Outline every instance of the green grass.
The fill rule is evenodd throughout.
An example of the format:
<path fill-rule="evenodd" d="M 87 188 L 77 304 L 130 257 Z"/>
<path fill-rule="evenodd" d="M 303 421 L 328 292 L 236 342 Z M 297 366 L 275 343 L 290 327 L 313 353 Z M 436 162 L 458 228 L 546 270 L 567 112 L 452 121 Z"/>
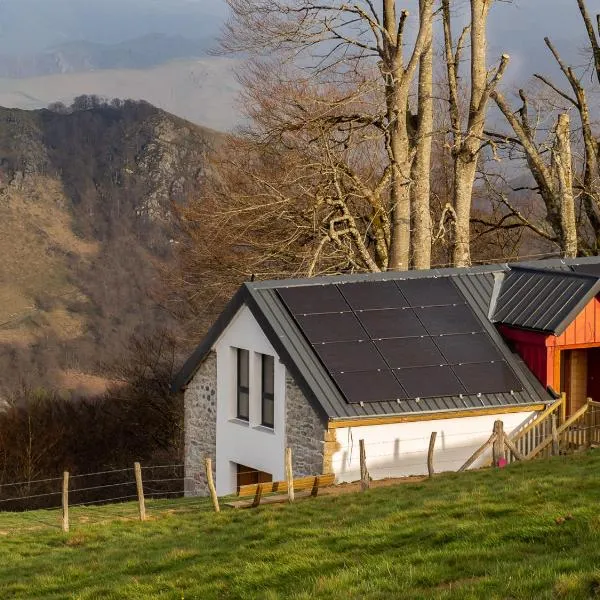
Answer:
<path fill-rule="evenodd" d="M 256 598 L 309 600 L 314 598 L 339 599 L 576 599 L 600 598 L 600 450 L 586 454 L 473 473 L 441 475 L 433 480 L 371 490 L 363 494 L 351 494 L 300 501 L 293 505 L 272 505 L 253 510 L 224 510 L 218 515 L 210 511 L 206 502 L 193 499 L 149 502 L 148 512 L 154 519 L 146 523 L 113 519 L 135 515 L 135 504 L 72 509 L 72 532 L 61 534 L 56 512 L 40 511 L 20 515 L 0 514 L 0 591 L 1 598 L 166 599 Z"/>

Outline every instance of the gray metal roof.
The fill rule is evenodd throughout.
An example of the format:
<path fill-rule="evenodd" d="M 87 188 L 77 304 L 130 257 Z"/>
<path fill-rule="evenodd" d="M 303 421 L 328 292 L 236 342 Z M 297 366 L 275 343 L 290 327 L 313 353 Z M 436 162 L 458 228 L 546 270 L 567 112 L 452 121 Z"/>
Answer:
<path fill-rule="evenodd" d="M 549 401 L 550 397 L 518 356 L 512 353 L 490 320 L 489 315 L 498 276 L 511 270 L 511 265 L 504 264 L 458 269 L 439 269 L 424 271 L 374 273 L 302 279 L 246 283 L 241 287 L 203 341 L 186 362 L 173 384 L 173 389 L 180 389 L 187 384 L 228 323 L 243 304 L 247 305 L 265 332 L 282 361 L 313 404 L 325 419 L 334 419 L 383 415 L 400 415 L 502 406 L 536 404 Z M 364 281 L 379 281 L 450 276 L 481 322 L 485 331 L 490 335 L 523 386 L 523 391 L 492 394 L 466 395 L 402 400 L 398 402 L 366 402 L 362 405 L 347 402 L 276 292 L 277 288 L 323 284 L 323 285 Z M 554 268 L 571 268 L 563 263 L 557 263 Z"/>
<path fill-rule="evenodd" d="M 589 301 L 600 292 L 600 278 L 567 270 L 553 270 L 525 268 L 516 265 L 504 276 L 492 317 L 493 322 L 530 330 L 560 335 Z"/>

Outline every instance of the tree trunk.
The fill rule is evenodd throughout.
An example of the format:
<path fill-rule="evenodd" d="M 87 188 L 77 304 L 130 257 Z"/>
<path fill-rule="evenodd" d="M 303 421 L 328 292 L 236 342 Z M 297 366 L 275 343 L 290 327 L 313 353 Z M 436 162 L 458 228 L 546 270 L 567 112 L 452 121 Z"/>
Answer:
<path fill-rule="evenodd" d="M 570 131 L 570 119 L 567 113 L 559 114 L 556 130 L 556 140 L 553 155 L 555 174 L 557 181 L 557 191 L 559 195 L 561 224 L 564 256 L 572 258 L 577 256 L 577 234 L 573 185 L 572 165 Z"/>
<path fill-rule="evenodd" d="M 432 241 L 431 230 L 430 195 L 431 160 L 433 125 L 433 50 L 431 13 L 427 17 L 428 36 L 426 49 L 420 58 L 418 90 L 418 118 L 417 145 L 412 177 L 413 181 L 412 193 L 413 201 L 413 265 L 415 269 L 429 269 L 431 265 L 431 245 Z M 423 11 L 423 4 L 421 0 L 421 6 Z"/>
<path fill-rule="evenodd" d="M 474 184 L 480 145 L 481 146 L 486 114 L 487 62 L 487 38 L 486 33 L 487 19 L 492 0 L 471 0 L 471 88 L 468 123 L 462 147 L 456 151 L 455 186 L 456 236 L 453 259 L 455 266 L 462 267 L 471 265 L 470 250 L 470 218 L 472 198 L 472 190 Z"/>

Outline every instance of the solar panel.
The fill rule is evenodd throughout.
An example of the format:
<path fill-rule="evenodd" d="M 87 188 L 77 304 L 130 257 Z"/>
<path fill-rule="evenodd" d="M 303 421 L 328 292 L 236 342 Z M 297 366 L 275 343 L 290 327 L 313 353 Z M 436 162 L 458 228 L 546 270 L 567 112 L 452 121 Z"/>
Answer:
<path fill-rule="evenodd" d="M 414 309 L 416 314 L 427 330 L 428 333 L 433 336 L 449 334 L 468 333 L 482 330 L 482 325 L 476 317 L 468 305 L 464 304 L 452 306 L 433 306 Z"/>
<path fill-rule="evenodd" d="M 463 383 L 468 393 L 472 394 L 479 393 L 497 393 L 515 391 L 522 391 L 522 385 L 516 377 L 512 370 L 505 361 L 497 361 L 497 362 L 469 364 L 458 365 L 453 367 L 454 371 Z"/>
<path fill-rule="evenodd" d="M 455 375 L 450 366 L 433 366 L 399 369 L 393 371 L 407 393 L 409 398 L 443 396 L 452 396 L 465 393 L 465 389 Z"/>
<path fill-rule="evenodd" d="M 366 371 L 338 374 L 334 374 L 333 378 L 336 382 L 349 403 L 391 401 L 399 399 L 406 399 L 406 394 L 390 370 L 382 371 Z"/>
<path fill-rule="evenodd" d="M 438 398 L 435 402 L 445 406 L 444 397 L 481 393 L 499 393 L 522 390 L 522 386 L 515 374 L 503 358 L 502 352 L 450 278 L 425 278 L 394 281 L 377 281 L 289 287 L 276 290 L 326 369 L 349 403 L 392 401 L 415 398 Z"/>
<path fill-rule="evenodd" d="M 310 286 L 300 286 L 283 288 L 279 288 L 277 292 L 284 302 L 292 314 L 297 315 L 305 314 L 350 311 L 350 309 L 344 298 L 335 285 L 312 285 Z"/>
<path fill-rule="evenodd" d="M 338 288 L 344 296 L 352 309 L 359 310 L 397 308 L 408 306 L 408 303 L 394 282 L 389 281 L 385 282 L 372 282 L 354 283 L 339 285 Z"/>
<path fill-rule="evenodd" d="M 359 340 L 368 338 L 354 314 L 350 312 L 346 313 L 336 313 L 314 314 L 295 316 L 302 330 L 310 342 L 314 344 L 322 342 L 335 342 Z"/>
<path fill-rule="evenodd" d="M 342 342 L 319 344 L 315 345 L 315 350 L 326 367 L 330 372 L 387 369 L 387 365 L 371 341 L 350 341 L 348 342 Z"/>
<path fill-rule="evenodd" d="M 422 338 L 393 338 L 376 341 L 375 344 L 385 359 L 388 365 L 393 368 L 404 367 L 428 366 L 445 364 L 446 361 L 430 336 Z"/>
<path fill-rule="evenodd" d="M 420 336 L 428 334 L 412 309 L 386 309 L 384 310 L 373 310 L 357 312 L 356 314 L 359 320 L 369 335 L 371 339 L 398 337 Z"/>
<path fill-rule="evenodd" d="M 499 350 L 487 333 L 468 333 L 466 334 L 457 334 L 438 336 L 432 339 L 445 357 L 444 363 L 451 364 L 481 362 L 488 361 L 501 360 L 502 356 Z"/>
<path fill-rule="evenodd" d="M 398 287 L 411 306 L 415 307 L 422 306 L 428 306 L 454 304 L 465 302 L 464 298 L 454 284 L 449 278 L 423 278 L 421 279 L 409 279 L 395 281 Z"/>

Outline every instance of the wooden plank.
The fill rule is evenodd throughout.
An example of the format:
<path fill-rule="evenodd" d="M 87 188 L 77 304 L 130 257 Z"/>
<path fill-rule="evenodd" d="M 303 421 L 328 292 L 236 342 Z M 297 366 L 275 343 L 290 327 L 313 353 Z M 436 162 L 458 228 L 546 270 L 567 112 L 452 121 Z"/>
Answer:
<path fill-rule="evenodd" d="M 505 433 L 504 435 L 504 443 L 512 453 L 517 460 L 521 461 L 525 460 L 525 457 L 513 443 L 510 439 Z"/>
<path fill-rule="evenodd" d="M 428 451 L 427 463 L 428 469 L 428 474 L 429 478 L 433 477 L 434 473 L 433 460 L 433 455 L 437 433 L 435 431 L 431 433 Z"/>
<path fill-rule="evenodd" d="M 501 407 L 494 407 L 479 409 L 471 409 L 455 411 L 450 411 L 434 413 L 426 413 L 403 415 L 397 415 L 365 417 L 346 419 L 337 419 L 329 421 L 328 428 L 330 429 L 399 423 L 451 419 L 463 417 L 477 417 L 477 416 L 540 411 L 548 407 L 546 404 L 534 404 L 530 405 L 524 405 Z"/>
<path fill-rule="evenodd" d="M 562 403 L 564 402 L 563 398 L 559 398 L 554 403 L 532 420 L 529 424 L 519 431 L 512 437 L 512 441 L 514 442 L 519 438 L 526 435 L 536 427 L 542 422 L 549 416 L 560 408 Z"/>
<path fill-rule="evenodd" d="M 497 434 L 493 433 L 488 440 L 473 453 L 467 460 L 458 470 L 459 473 L 465 470 L 472 464 L 495 442 Z"/>
<path fill-rule="evenodd" d="M 263 488 L 263 493 L 287 493 L 287 483 L 284 481 L 278 481 L 274 482 L 268 482 L 260 484 Z M 312 490 L 315 480 L 315 476 L 309 476 L 308 477 L 294 478 L 294 490 Z M 259 484 L 249 484 L 241 487 L 237 495 L 241 497 L 251 497 L 255 495 Z M 332 485 L 336 479 L 334 474 L 318 475 L 319 483 L 319 487 L 326 487 Z"/>
<path fill-rule="evenodd" d="M 278 494 L 273 496 L 262 496 L 260 506 L 274 504 L 287 503 L 287 496 Z M 238 509 L 252 508 L 253 500 L 236 500 L 224 504 L 225 506 Z M 311 497 L 311 491 L 303 491 L 296 494 L 296 500 L 306 499 Z"/>

